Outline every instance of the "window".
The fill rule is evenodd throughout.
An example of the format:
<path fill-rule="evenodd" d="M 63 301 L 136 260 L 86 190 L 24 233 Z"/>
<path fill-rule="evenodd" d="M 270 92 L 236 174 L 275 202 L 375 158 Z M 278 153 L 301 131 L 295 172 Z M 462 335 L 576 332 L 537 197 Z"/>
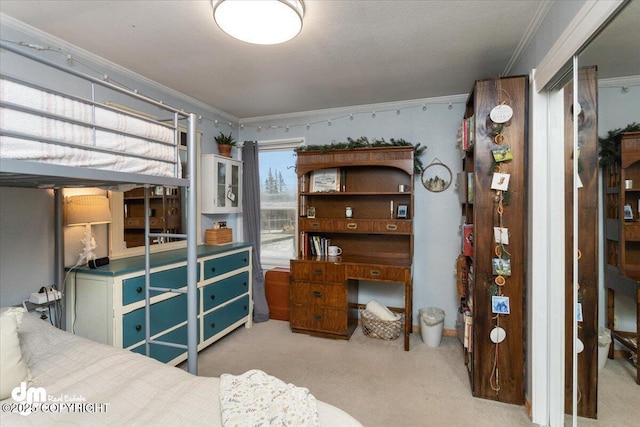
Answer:
<path fill-rule="evenodd" d="M 287 140 L 285 141 L 260 141 L 259 146 L 259 154 L 261 193 L 261 262 L 264 270 L 274 267 L 288 267 L 290 259 L 295 257 L 296 253 L 297 219 L 297 176 L 295 171 L 296 159 L 293 149 L 301 144 L 302 140 Z"/>

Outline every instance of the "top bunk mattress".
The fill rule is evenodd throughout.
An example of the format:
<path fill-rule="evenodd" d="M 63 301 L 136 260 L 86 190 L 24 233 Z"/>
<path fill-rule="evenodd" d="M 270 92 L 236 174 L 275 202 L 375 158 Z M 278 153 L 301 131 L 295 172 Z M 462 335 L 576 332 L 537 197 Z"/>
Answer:
<path fill-rule="evenodd" d="M 0 159 L 21 160 L 70 167 L 77 167 L 161 177 L 177 178 L 181 176 L 179 155 L 175 140 L 175 132 L 173 127 L 162 123 L 119 112 L 111 108 L 90 103 L 2 78 L 0 82 Z"/>

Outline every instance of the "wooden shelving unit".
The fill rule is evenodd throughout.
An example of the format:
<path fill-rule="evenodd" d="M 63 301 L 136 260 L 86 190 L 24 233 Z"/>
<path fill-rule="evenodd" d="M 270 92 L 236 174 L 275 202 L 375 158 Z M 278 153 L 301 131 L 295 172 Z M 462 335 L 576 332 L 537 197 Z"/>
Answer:
<path fill-rule="evenodd" d="M 394 308 L 405 315 L 404 336 L 405 351 L 409 349 L 409 338 L 412 322 L 412 285 L 411 268 L 413 256 L 413 195 L 414 147 L 400 146 L 327 151 L 323 152 L 299 151 L 297 164 L 299 204 L 299 257 L 291 262 L 291 308 L 290 323 L 293 331 L 334 338 L 348 339 L 358 324 L 358 280 L 394 283 L 405 286 L 404 306 Z M 342 256 L 330 257 L 323 249 L 317 250 L 313 239 L 342 248 Z M 406 207 L 406 217 L 399 217 L 398 206 Z M 400 191 L 400 185 L 404 186 L 405 191 Z"/>
<path fill-rule="evenodd" d="M 465 363 L 468 368 L 471 387 L 473 396 L 515 404 L 523 404 L 525 387 L 525 327 L 527 204 L 528 81 L 525 76 L 476 81 L 468 100 L 463 125 L 463 172 L 458 177 L 461 190 L 462 215 L 467 227 L 471 232 L 473 245 L 467 242 L 467 256 L 463 258 L 465 267 L 460 270 L 461 311 L 466 313 L 467 329 L 464 350 Z M 502 104 L 509 105 L 514 113 L 509 121 L 500 126 L 490 118 L 491 110 Z M 500 193 L 491 187 L 495 171 L 509 175 L 508 190 Z M 493 313 L 492 296 L 508 298 L 509 314 Z M 512 160 L 496 162 L 493 151 L 499 147 L 508 147 Z M 508 229 L 508 244 L 498 244 L 495 237 L 494 226 Z M 497 274 L 493 265 L 500 265 L 496 258 L 510 260 L 510 274 Z M 497 344 L 491 340 L 491 334 L 497 326 L 505 331 L 505 339 Z M 502 196 L 502 216 L 498 211 Z M 462 239 L 469 235 L 462 228 Z"/>

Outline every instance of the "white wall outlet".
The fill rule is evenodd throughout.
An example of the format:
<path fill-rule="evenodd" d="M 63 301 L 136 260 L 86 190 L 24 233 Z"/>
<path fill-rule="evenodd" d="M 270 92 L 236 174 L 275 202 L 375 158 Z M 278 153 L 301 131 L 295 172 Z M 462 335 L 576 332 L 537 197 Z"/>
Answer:
<path fill-rule="evenodd" d="M 37 305 L 49 303 L 61 299 L 62 295 L 60 291 L 56 290 L 48 290 L 45 292 L 39 293 L 35 293 L 35 292 L 30 295 L 29 302 Z"/>

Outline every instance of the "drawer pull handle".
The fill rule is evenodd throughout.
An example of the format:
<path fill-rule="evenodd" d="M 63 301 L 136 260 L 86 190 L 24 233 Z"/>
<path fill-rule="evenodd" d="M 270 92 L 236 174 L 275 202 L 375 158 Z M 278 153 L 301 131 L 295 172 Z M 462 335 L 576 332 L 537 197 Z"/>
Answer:
<path fill-rule="evenodd" d="M 313 296 L 316 297 L 323 297 L 323 293 L 319 291 L 313 291 Z"/>
<path fill-rule="evenodd" d="M 244 310 L 247 310 L 247 306 L 245 304 L 243 307 Z"/>
<path fill-rule="evenodd" d="M 211 300 L 215 300 L 215 295 L 213 294 L 210 296 Z"/>
<path fill-rule="evenodd" d="M 142 287 L 137 287 L 136 290 L 137 293 L 141 293 L 142 291 Z"/>
<path fill-rule="evenodd" d="M 370 274 L 371 276 L 375 276 L 376 277 L 381 275 L 380 271 L 378 270 L 371 270 Z"/>
<path fill-rule="evenodd" d="M 314 269 L 312 273 L 315 275 L 322 275 L 322 270 L 320 269 Z"/>
<path fill-rule="evenodd" d="M 386 226 L 387 230 L 392 231 L 398 230 L 397 229 L 397 225 L 395 224 L 387 224 Z"/>
<path fill-rule="evenodd" d="M 215 266 L 214 267 L 210 267 L 212 268 L 210 269 L 212 273 L 215 272 L 216 269 Z"/>
<path fill-rule="evenodd" d="M 314 315 L 313 318 L 316 321 L 322 321 L 322 316 L 320 315 Z"/>
<path fill-rule="evenodd" d="M 215 328 L 216 326 L 216 324 L 215 323 L 211 323 L 210 326 L 211 328 Z"/>
<path fill-rule="evenodd" d="M 247 282 L 245 282 L 243 283 L 244 287 L 247 287 Z"/>
<path fill-rule="evenodd" d="M 135 327 L 136 331 L 140 331 L 142 328 L 142 326 L 140 325 L 136 325 Z"/>
<path fill-rule="evenodd" d="M 315 228 L 319 228 L 320 227 L 320 223 L 318 222 L 313 222 L 312 224 L 311 222 L 311 227 Z"/>
<path fill-rule="evenodd" d="M 357 223 L 348 223 L 347 226 L 348 229 L 353 230 L 357 229 Z"/>

